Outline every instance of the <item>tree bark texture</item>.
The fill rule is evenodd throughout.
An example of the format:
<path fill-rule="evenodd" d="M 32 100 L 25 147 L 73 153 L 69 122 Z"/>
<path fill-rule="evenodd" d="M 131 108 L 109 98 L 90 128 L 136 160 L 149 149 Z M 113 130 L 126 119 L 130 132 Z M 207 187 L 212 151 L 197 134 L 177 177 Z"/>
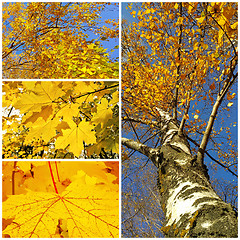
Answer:
<path fill-rule="evenodd" d="M 159 125 L 162 135 L 162 142 L 160 148 L 151 148 L 137 142 L 123 138 L 121 143 L 128 147 L 136 150 L 142 153 L 152 160 L 154 164 L 158 167 L 159 175 L 159 179 L 160 199 L 162 208 L 165 214 L 166 221 L 162 229 L 166 237 L 192 237 L 205 238 L 238 237 L 238 228 L 236 212 L 232 209 L 231 205 L 224 202 L 215 192 L 210 184 L 206 166 L 198 162 L 196 156 L 193 157 L 190 150 L 190 147 L 185 135 L 179 132 L 179 128 L 168 113 L 158 109 L 160 116 L 159 121 Z"/>

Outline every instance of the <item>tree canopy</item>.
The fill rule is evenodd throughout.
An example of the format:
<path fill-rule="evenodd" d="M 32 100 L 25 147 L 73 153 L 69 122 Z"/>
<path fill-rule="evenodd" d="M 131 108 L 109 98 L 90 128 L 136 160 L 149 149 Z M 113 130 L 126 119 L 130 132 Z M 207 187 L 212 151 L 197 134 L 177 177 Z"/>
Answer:
<path fill-rule="evenodd" d="M 191 145 L 191 153 L 197 156 L 197 161 L 207 164 L 211 175 L 219 168 L 226 170 L 229 174 L 226 180 L 231 182 L 234 190 L 228 201 L 236 204 L 237 148 L 237 64 L 238 57 L 237 40 L 238 18 L 237 3 L 167 3 L 148 2 L 144 3 L 129 4 L 123 11 L 129 12 L 133 18 L 123 19 L 122 28 L 122 86 L 123 90 L 122 105 L 123 136 L 154 148 L 161 147 L 161 132 L 158 125 L 161 119 L 158 108 L 169 113 L 179 127 L 179 132 L 186 135 Z M 124 221 L 123 230 L 124 236 L 133 236 L 156 237 L 154 229 L 159 231 L 162 222 L 156 223 L 153 209 L 146 224 L 146 217 L 140 217 L 144 204 L 150 204 L 148 196 L 157 197 L 157 193 L 153 191 L 157 176 L 153 179 L 151 174 L 144 178 L 147 174 L 140 174 L 149 161 L 145 162 L 139 155 L 132 155 L 136 152 L 123 149 L 123 213 Z M 149 190 L 137 191 L 135 183 L 141 180 L 140 186 L 152 182 L 149 186 Z M 141 218 L 146 228 L 144 232 L 136 229 Z M 134 177 L 139 170 L 138 179 Z M 213 175 L 210 180 L 214 181 Z M 138 150 L 143 153 L 143 149 Z M 153 170 L 153 166 L 148 168 Z"/>
<path fill-rule="evenodd" d="M 70 158 L 79 157 L 86 158 L 91 156 L 93 158 L 116 158 L 118 155 L 118 144 L 119 138 L 118 121 L 118 82 L 68 81 L 20 81 L 10 82 L 4 82 L 3 89 L 3 105 L 4 109 L 3 120 L 3 158 Z"/>
<path fill-rule="evenodd" d="M 110 56 L 113 51 L 118 51 L 118 3 L 102 3 L 86 2 L 82 3 L 40 2 L 24 3 L 18 2 L 16 3 L 3 3 L 2 11 L 3 25 L 2 55 L 3 77 L 10 79 L 34 79 L 32 78 L 51 79 L 87 78 L 96 79 L 118 79 L 118 58 Z M 108 43 L 108 50 L 106 47 L 106 43 Z"/>

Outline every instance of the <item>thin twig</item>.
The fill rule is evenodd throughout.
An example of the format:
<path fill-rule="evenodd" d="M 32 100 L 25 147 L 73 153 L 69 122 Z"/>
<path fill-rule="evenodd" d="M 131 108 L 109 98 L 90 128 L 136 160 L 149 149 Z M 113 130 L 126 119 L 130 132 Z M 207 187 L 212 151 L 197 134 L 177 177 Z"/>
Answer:
<path fill-rule="evenodd" d="M 218 95 L 215 103 L 213 106 L 212 111 L 209 118 L 208 123 L 206 127 L 205 132 L 202 139 L 197 155 L 197 162 L 202 165 L 203 165 L 203 162 L 205 150 L 212 130 L 215 119 L 216 118 L 218 109 L 222 102 L 226 94 L 230 88 L 233 84 L 238 75 L 239 74 L 234 75 L 233 71 L 237 65 L 237 61 L 236 59 L 234 63 L 231 67 L 231 72 L 229 73 L 224 85 L 221 91 Z"/>
<path fill-rule="evenodd" d="M 54 187 L 56 193 L 59 194 L 57 189 L 56 182 L 55 182 L 52 170 L 50 161 L 48 161 L 48 163 L 49 167 L 52 180 Z"/>
<path fill-rule="evenodd" d="M 212 160 L 227 170 L 236 177 L 238 177 L 238 175 L 231 170 L 232 169 L 228 169 L 230 168 L 226 166 L 214 158 L 205 150 L 204 153 Z M 197 147 L 200 147 L 200 144 L 199 144 L 191 138 L 187 136 L 186 136 L 188 140 L 195 144 Z"/>

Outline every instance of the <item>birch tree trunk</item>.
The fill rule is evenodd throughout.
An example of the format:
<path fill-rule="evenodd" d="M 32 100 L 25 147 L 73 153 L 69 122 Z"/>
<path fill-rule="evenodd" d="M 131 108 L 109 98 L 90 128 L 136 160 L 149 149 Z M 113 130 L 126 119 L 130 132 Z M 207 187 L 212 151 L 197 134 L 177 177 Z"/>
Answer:
<path fill-rule="evenodd" d="M 136 150 L 150 158 L 158 168 L 159 176 L 160 199 L 162 208 L 165 214 L 166 221 L 162 229 L 166 237 L 196 237 L 200 238 L 209 237 L 215 238 L 222 237 L 238 237 L 238 228 L 236 212 L 232 209 L 231 205 L 224 202 L 215 192 L 210 184 L 206 166 L 197 161 L 197 157 L 193 157 L 190 150 L 190 147 L 185 135 L 180 132 L 178 126 L 168 113 L 158 109 L 160 116 L 158 121 L 158 125 L 161 131 L 161 147 L 157 148 L 152 148 L 138 142 L 122 138 L 122 144 L 129 148 Z"/>

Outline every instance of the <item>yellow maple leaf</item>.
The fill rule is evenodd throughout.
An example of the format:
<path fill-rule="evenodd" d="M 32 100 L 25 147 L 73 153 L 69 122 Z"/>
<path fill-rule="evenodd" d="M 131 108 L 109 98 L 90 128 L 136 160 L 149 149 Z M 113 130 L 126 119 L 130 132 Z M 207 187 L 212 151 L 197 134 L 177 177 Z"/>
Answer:
<path fill-rule="evenodd" d="M 227 100 L 231 100 L 235 97 L 236 93 L 233 93 L 232 95 L 229 93 L 227 93 Z"/>
<path fill-rule="evenodd" d="M 98 89 L 99 85 L 94 82 L 90 81 L 91 82 L 84 82 L 78 81 L 74 84 L 76 84 L 76 89 L 75 87 L 76 91 L 78 91 L 80 96 L 80 94 L 82 94 L 90 92 L 94 92 Z"/>
<path fill-rule="evenodd" d="M 197 20 L 200 25 L 205 19 L 205 16 L 201 17 L 200 16 Z"/>
<path fill-rule="evenodd" d="M 23 81 L 22 83 L 24 87 L 25 85 L 26 89 L 33 89 L 35 87 L 36 81 Z"/>
<path fill-rule="evenodd" d="M 231 29 L 236 30 L 237 30 L 238 26 L 238 22 L 235 22 L 235 23 L 231 25 Z"/>
<path fill-rule="evenodd" d="M 19 161 L 18 160 L 17 165 L 21 170 L 25 172 L 30 171 L 33 165 L 36 166 L 41 166 L 46 164 L 46 162 L 38 161 Z"/>
<path fill-rule="evenodd" d="M 85 66 L 80 70 L 85 73 L 87 70 L 86 66 Z"/>
<path fill-rule="evenodd" d="M 119 92 L 117 91 L 112 94 L 112 98 L 109 103 L 109 105 L 113 105 L 118 103 L 119 101 Z"/>
<path fill-rule="evenodd" d="M 36 94 L 32 93 L 28 94 L 23 94 L 22 98 L 13 105 L 15 107 L 13 108 L 19 109 L 21 113 L 24 113 L 28 111 L 34 111 L 36 112 L 41 110 L 42 106 L 44 106 L 50 104 L 51 104 L 52 100 L 47 96 L 45 95 L 41 95 L 37 97 Z"/>
<path fill-rule="evenodd" d="M 102 127 L 106 124 L 109 119 L 112 118 L 112 111 L 108 106 L 108 100 L 104 98 L 101 100 L 101 104 L 98 104 L 97 107 L 97 113 L 93 115 L 92 122 L 93 122 L 97 124 L 99 124 L 100 123 Z"/>
<path fill-rule="evenodd" d="M 34 123 L 39 117 L 41 117 L 46 121 L 49 117 L 50 116 L 52 115 L 53 110 L 52 105 L 45 105 L 44 107 L 43 105 L 40 112 L 30 112 L 31 116 L 29 118 L 29 114 L 27 114 L 22 118 L 27 120 L 23 121 L 23 124 L 26 124 L 30 122 Z"/>
<path fill-rule="evenodd" d="M 70 129 L 62 130 L 63 136 L 59 136 L 56 141 L 54 146 L 58 149 L 64 149 L 69 146 L 69 151 L 73 153 L 75 156 L 79 156 L 82 152 L 84 149 L 83 141 L 87 144 L 91 144 L 96 143 L 96 139 L 95 132 L 91 130 L 93 130 L 93 126 L 88 122 L 86 122 L 85 118 L 83 121 L 78 124 L 77 124 L 73 121 L 72 120 L 68 122 Z"/>
<path fill-rule="evenodd" d="M 145 14 L 149 14 L 151 11 L 152 10 L 148 9 L 145 11 Z"/>
<path fill-rule="evenodd" d="M 73 116 L 77 116 L 79 113 L 79 106 L 81 106 L 77 103 L 70 103 L 72 104 L 68 104 L 62 107 L 56 115 L 56 116 L 64 118 L 62 119 L 67 122 L 72 120 Z"/>
<path fill-rule="evenodd" d="M 89 154 L 90 155 L 95 154 L 93 153 L 99 154 L 104 147 L 104 150 L 111 151 L 118 154 L 119 152 L 119 139 L 117 138 L 114 139 L 105 139 L 100 142 L 89 147 L 87 150 Z"/>
<path fill-rule="evenodd" d="M 29 133 L 28 134 L 25 139 L 27 140 L 25 141 L 32 141 L 34 137 L 35 138 L 38 139 L 36 138 L 42 137 L 43 140 L 47 142 L 56 135 L 56 127 L 61 123 L 59 119 L 60 118 L 54 118 L 46 122 L 43 118 L 38 118 L 38 119 L 30 129 Z"/>
<path fill-rule="evenodd" d="M 64 95 L 64 93 L 58 86 L 59 82 L 47 82 L 43 81 L 45 82 L 40 82 L 35 86 L 34 91 L 32 90 L 34 89 L 26 89 L 33 92 L 28 93 L 29 92 L 23 93 L 20 100 L 16 102 L 13 106 L 21 111 L 21 113 L 26 113 L 27 111 L 40 112 L 43 106 L 50 105 L 51 105 L 54 100 L 63 95 Z M 26 86 L 30 87 L 32 86 L 28 84 Z"/>
<path fill-rule="evenodd" d="M 119 191 L 118 184 L 115 184 L 111 181 L 88 176 L 83 171 L 79 171 L 74 182 L 69 185 L 62 194 L 47 193 L 41 192 L 34 192 L 29 190 L 27 194 L 13 195 L 8 198 L 3 204 L 3 217 L 6 219 L 14 218 L 13 222 L 2 232 L 11 236 L 11 238 L 48 238 L 52 237 L 89 238 L 101 238 L 118 237 L 119 231 Z M 65 222 L 64 229 L 59 229 L 59 223 Z M 111 174 L 111 179 L 116 177 Z"/>

